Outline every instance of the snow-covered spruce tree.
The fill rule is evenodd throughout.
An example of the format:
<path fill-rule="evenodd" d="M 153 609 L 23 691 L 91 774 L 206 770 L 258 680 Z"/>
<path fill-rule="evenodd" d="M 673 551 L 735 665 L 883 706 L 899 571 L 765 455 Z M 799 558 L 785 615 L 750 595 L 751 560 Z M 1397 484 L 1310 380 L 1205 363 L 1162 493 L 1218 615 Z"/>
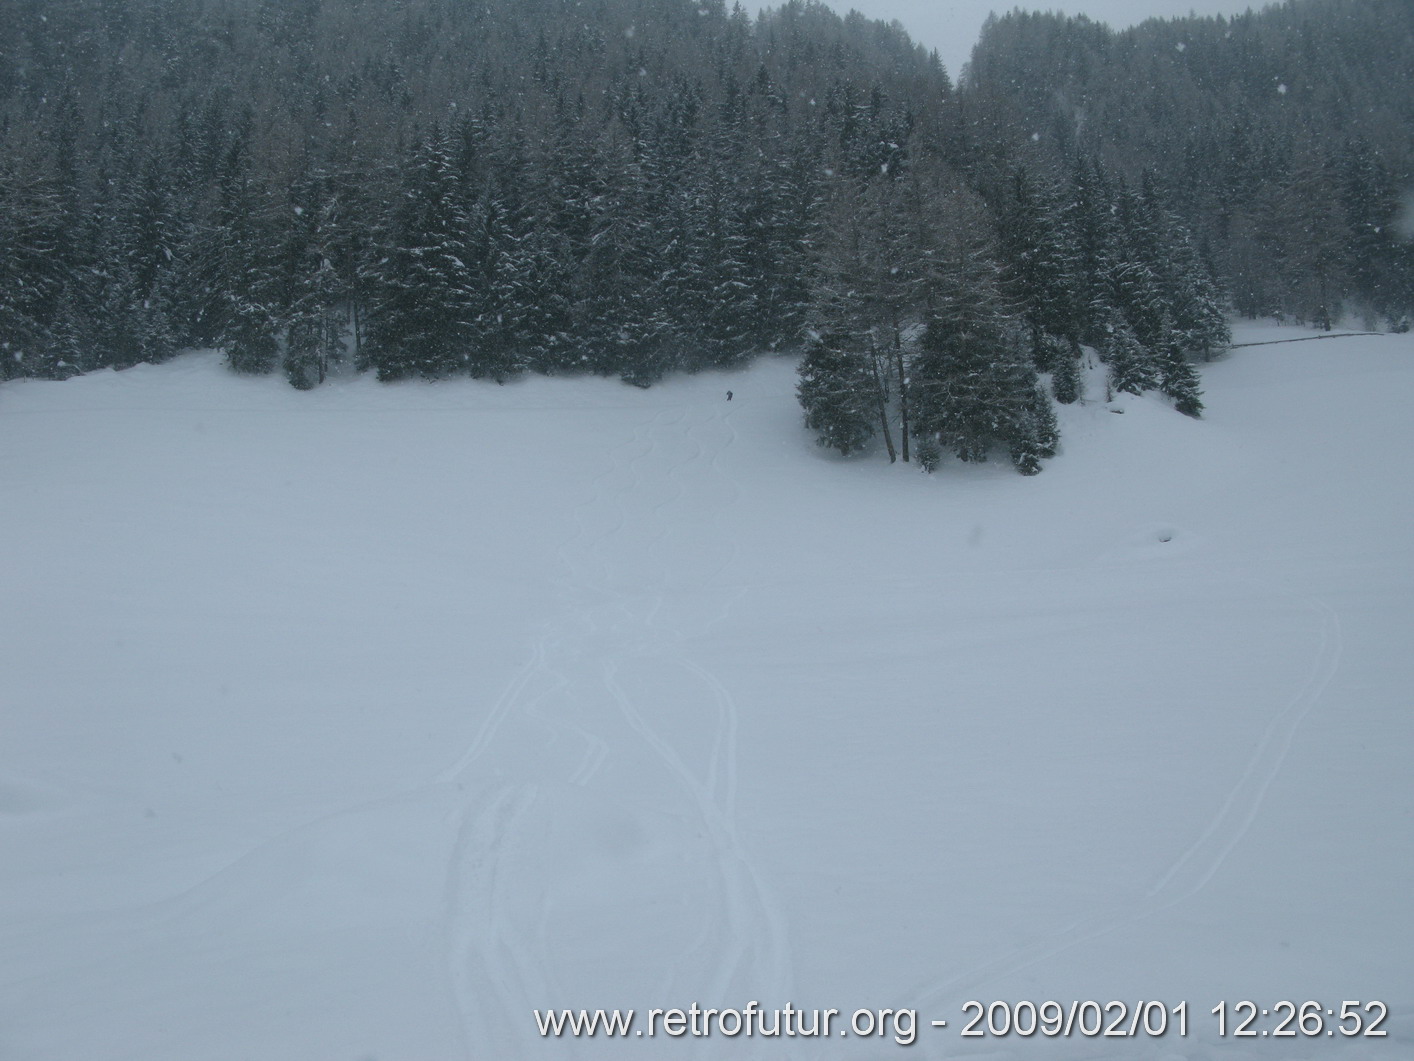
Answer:
<path fill-rule="evenodd" d="M 1200 416 L 1203 409 L 1198 373 L 1195 367 L 1188 359 L 1178 339 L 1174 333 L 1161 347 L 1158 356 L 1159 390 L 1173 400 L 1175 408 L 1181 413 L 1196 418 Z"/>
<path fill-rule="evenodd" d="M 702 365 L 727 366 L 739 363 L 749 355 L 759 340 L 762 313 L 758 295 L 765 285 L 765 277 L 754 273 L 747 226 L 748 202 L 751 196 L 742 168 L 746 158 L 744 116 L 740 95 L 728 91 L 714 133 L 701 139 L 689 176 L 680 189 L 690 196 L 686 211 L 693 237 L 684 248 L 688 258 L 699 262 L 696 288 L 693 355 Z"/>
<path fill-rule="evenodd" d="M 1158 351 L 1170 332 L 1169 305 L 1163 282 L 1163 253 L 1159 237 L 1150 223 L 1151 216 L 1140 196 L 1122 187 L 1116 201 L 1116 212 L 1121 235 L 1121 245 L 1110 263 L 1109 287 L 1110 293 L 1109 305 L 1126 319 L 1140 344 L 1151 351 Z"/>
<path fill-rule="evenodd" d="M 85 337 L 96 349 L 106 365 L 118 368 L 126 368 L 142 363 L 159 363 L 170 358 L 176 351 L 176 341 L 171 331 L 163 299 L 155 292 L 146 297 L 139 294 L 136 280 L 119 259 L 106 264 L 99 274 L 102 278 L 94 302 L 96 309 Z M 240 368 L 233 360 L 232 368 Z M 237 333 L 227 332 L 229 338 Z"/>
<path fill-rule="evenodd" d="M 876 415 L 875 421 L 890 458 L 908 461 L 913 437 L 910 365 L 916 355 L 916 335 L 934 299 L 953 230 L 980 224 L 981 206 L 944 168 L 915 165 L 906 153 L 894 152 L 885 168 L 863 168 L 861 178 L 836 174 L 826 183 L 826 221 L 817 260 L 813 314 L 816 333 L 841 337 L 841 346 L 860 356 L 867 369 L 867 382 Z M 900 445 L 894 446 L 895 424 Z"/>
<path fill-rule="evenodd" d="M 1153 357 L 1138 341 L 1127 321 L 1121 314 L 1112 315 L 1106 327 L 1100 348 L 1102 359 L 1107 365 L 1110 390 L 1138 395 L 1157 387 L 1159 382 L 1158 370 Z"/>
<path fill-rule="evenodd" d="M 334 363 L 344 358 L 350 307 L 356 296 L 347 275 L 355 272 L 348 246 L 346 207 L 341 200 L 339 180 L 318 172 L 299 182 L 293 190 L 281 263 L 285 287 L 285 314 L 284 371 L 290 383 L 298 389 L 309 389 L 323 382 Z M 341 275 L 337 262 L 345 262 L 345 275 Z"/>
<path fill-rule="evenodd" d="M 918 439 L 930 439 L 965 461 L 984 461 L 993 446 L 1005 447 L 1023 473 L 1038 471 L 1041 447 L 1034 408 L 1039 383 L 1031 354 L 1018 341 L 1004 311 L 995 264 L 975 240 L 973 245 L 961 247 L 940 276 L 927 325 L 911 370 L 914 401 L 913 430 Z"/>
<path fill-rule="evenodd" d="M 575 302 L 576 268 L 592 225 L 593 165 L 592 141 L 580 138 L 578 123 L 562 113 L 555 138 L 537 164 L 518 175 L 525 186 L 517 217 L 519 230 L 513 242 L 499 248 L 493 272 L 495 297 L 503 304 L 503 321 L 510 327 L 507 344 L 517 363 L 530 370 L 550 374 L 579 370 L 581 349 L 576 339 Z"/>
<path fill-rule="evenodd" d="M 229 367 L 239 374 L 264 374 L 273 371 L 277 364 L 281 326 L 280 283 L 274 266 L 276 239 L 264 192 L 244 182 L 229 206 L 227 223 L 215 235 L 216 262 L 220 324 L 216 342 L 225 350 Z"/>
<path fill-rule="evenodd" d="M 189 262 L 196 276 L 192 335 L 224 349 L 230 369 L 242 374 L 264 374 L 277 366 L 281 311 L 282 279 L 279 273 L 280 231 L 268 186 L 253 177 L 250 153 L 251 128 L 244 123 L 226 146 L 217 166 L 215 208 L 195 240 Z"/>
<path fill-rule="evenodd" d="M 1021 421 L 1013 434 L 1008 449 L 1010 459 L 1018 472 L 1028 476 L 1038 474 L 1042 467 L 1041 461 L 1055 455 L 1058 444 L 1058 425 L 1050 396 L 1038 382 L 1024 408 Z"/>
<path fill-rule="evenodd" d="M 87 370 L 90 365 L 91 357 L 85 322 L 77 309 L 72 296 L 67 290 L 61 298 L 49 331 L 45 352 L 47 363 L 41 375 L 45 378 L 64 380 Z"/>
<path fill-rule="evenodd" d="M 646 388 L 681 367 L 684 343 L 678 325 L 652 280 L 663 251 L 647 218 L 626 213 L 611 226 L 612 236 L 602 241 L 602 256 L 596 256 L 595 265 L 599 275 L 592 287 L 604 361 L 625 383 Z"/>
<path fill-rule="evenodd" d="M 1036 385 L 1025 410 L 1025 421 L 1015 433 L 1009 448 L 1009 454 L 1014 466 L 1022 475 L 1035 475 L 1041 470 L 1041 461 L 1054 456 L 1057 450 L 1059 433 L 1056 415 L 1050 397 L 1042 386 Z"/>
<path fill-rule="evenodd" d="M 1221 292 L 1196 253 L 1192 261 L 1193 269 L 1184 273 L 1178 283 L 1175 295 L 1175 326 L 1183 349 L 1196 354 L 1206 361 L 1211 360 L 1215 354 L 1224 350 L 1231 344 L 1231 333 Z"/>
<path fill-rule="evenodd" d="M 1009 445 L 1009 455 L 1013 465 L 1020 474 L 1028 476 L 1038 474 L 1041 470 L 1042 451 L 1033 426 L 1032 430 L 1019 431 Z"/>
<path fill-rule="evenodd" d="M 298 389 L 307 390 L 325 381 L 331 364 L 342 356 L 346 321 L 339 303 L 340 283 L 329 257 L 319 254 L 320 260 L 299 299 L 290 310 L 285 352 L 284 369 L 289 382 Z"/>
<path fill-rule="evenodd" d="M 472 233 L 468 243 L 470 272 L 465 282 L 477 309 L 460 366 L 474 378 L 489 378 L 499 383 L 518 374 L 525 349 L 538 345 L 538 337 L 527 333 L 531 318 L 524 308 L 537 298 L 531 285 L 528 234 L 531 221 L 517 189 L 501 186 L 486 188 L 471 212 Z"/>
<path fill-rule="evenodd" d="M 1036 451 L 1040 458 L 1047 459 L 1055 456 L 1059 443 L 1059 427 L 1054 407 L 1044 388 L 1037 386 L 1029 409 L 1035 433 Z"/>
<path fill-rule="evenodd" d="M 885 302 L 880 293 L 878 242 L 869 198 L 855 181 L 836 176 L 829 187 L 829 238 L 820 249 L 818 274 L 811 313 L 814 334 L 828 337 L 828 345 L 845 352 L 862 367 L 847 374 L 860 390 L 860 406 L 871 409 L 871 423 L 881 432 L 891 463 L 898 458 L 891 420 L 891 393 L 893 381 L 893 359 L 883 337 L 886 329 L 880 314 Z"/>
<path fill-rule="evenodd" d="M 941 463 L 943 456 L 941 448 L 935 439 L 930 438 L 919 441 L 917 448 L 917 459 L 920 466 L 924 471 L 931 474 Z"/>
<path fill-rule="evenodd" d="M 1041 371 L 1055 371 L 1053 356 L 1062 349 L 1046 341 L 1049 335 L 1077 341 L 1082 327 L 1078 312 L 1081 299 L 1075 233 L 1068 231 L 1067 216 L 1061 205 L 1061 195 L 1054 182 L 1037 175 L 1023 165 L 1017 165 L 1009 174 L 1006 193 L 996 205 L 999 250 L 1003 264 L 1003 285 L 1027 325 L 1032 355 Z M 1058 392 L 1056 399 L 1067 402 Z"/>
<path fill-rule="evenodd" d="M 64 271 L 59 256 L 62 228 L 61 204 L 50 181 L 22 178 L 8 162 L 0 162 L 0 379 L 48 374 L 54 362 L 45 352 L 49 341 L 47 321 L 64 287 Z"/>
<path fill-rule="evenodd" d="M 390 224 L 381 235 L 377 259 L 369 271 L 371 296 L 367 322 L 366 355 L 382 381 L 419 375 L 427 379 L 443 378 L 467 369 L 474 322 L 478 318 L 480 299 L 468 264 L 470 221 L 460 185 L 450 160 L 448 140 L 436 129 L 420 143 L 400 173 L 400 191 Z"/>
<path fill-rule="evenodd" d="M 752 177 L 746 182 L 748 199 L 743 217 L 748 245 L 747 269 L 755 292 L 759 317 L 753 326 L 760 349 L 779 349 L 795 342 L 805 329 L 809 311 L 812 280 L 812 248 L 820 242 L 821 197 L 818 147 L 801 135 L 782 159 L 759 154 Z"/>
<path fill-rule="evenodd" d="M 1075 244 L 1077 315 L 1080 325 L 1080 342 L 1099 347 L 1108 334 L 1107 325 L 1117 311 L 1116 294 L 1113 279 L 1122 248 L 1122 242 L 1118 219 L 1113 209 L 1113 190 L 1102 167 L 1087 157 L 1077 155 L 1072 172 L 1072 198 L 1066 213 L 1066 222 Z"/>
<path fill-rule="evenodd" d="M 1390 316 L 1397 324 L 1398 314 L 1390 314 L 1391 305 L 1410 305 L 1410 300 L 1399 293 L 1398 227 L 1396 221 L 1401 212 L 1398 182 L 1383 154 L 1362 136 L 1348 140 L 1337 155 L 1346 224 L 1349 231 L 1348 271 L 1356 297 L 1370 313 Z"/>
<path fill-rule="evenodd" d="M 282 285 L 274 267 L 276 238 L 269 214 L 267 198 L 261 191 L 247 185 L 232 206 L 233 213 L 239 212 L 239 218 L 217 235 L 221 302 L 219 344 L 225 351 L 229 368 L 240 374 L 266 374 L 276 369 L 279 353 L 279 335 L 282 330 L 280 303 Z"/>
<path fill-rule="evenodd" d="M 1081 397 L 1081 381 L 1079 365 L 1079 348 L 1069 341 L 1050 334 L 1043 336 L 1043 344 L 1045 348 L 1044 363 L 1048 365 L 1052 375 L 1052 387 L 1056 402 L 1063 404 L 1072 404 Z"/>
<path fill-rule="evenodd" d="M 797 396 L 804 410 L 805 426 L 816 432 L 818 445 L 838 450 L 844 457 L 862 449 L 874 434 L 875 404 L 871 396 L 873 385 L 865 355 L 849 350 L 846 336 L 833 333 L 812 339 L 800 364 Z"/>
<path fill-rule="evenodd" d="M 1162 281 L 1171 316 L 1171 324 L 1181 348 L 1206 360 L 1229 345 L 1231 337 L 1222 295 L 1197 251 L 1186 228 L 1172 215 L 1168 227 L 1166 274 Z"/>
<path fill-rule="evenodd" d="M 1349 288 L 1348 256 L 1351 237 L 1340 202 L 1339 181 L 1330 160 L 1312 144 L 1298 144 L 1283 183 L 1277 238 L 1281 241 L 1283 282 L 1286 313 L 1328 332 L 1341 312 L 1341 293 Z"/>
<path fill-rule="evenodd" d="M 1140 247 L 1148 249 L 1147 263 L 1157 282 L 1174 338 L 1183 350 L 1210 360 L 1214 352 L 1226 348 L 1231 340 L 1222 296 L 1194 242 L 1189 229 L 1169 207 L 1156 182 L 1146 174 L 1137 234 Z"/>
<path fill-rule="evenodd" d="M 189 233 L 183 231 L 158 184 L 159 177 L 149 169 L 142 182 L 121 193 L 101 199 L 85 231 L 93 259 L 76 276 L 73 293 L 87 325 L 83 330 L 83 341 L 92 347 L 89 358 L 98 365 L 126 368 L 141 363 L 159 363 L 173 356 L 178 346 L 169 294 L 177 294 L 179 271 L 172 265 Z M 219 272 L 212 277 L 219 306 L 225 307 L 240 270 L 234 266 L 234 249 L 222 243 Z M 224 204 L 232 217 L 245 206 L 234 201 Z M 238 225 L 252 224 L 243 211 Z M 249 210 L 257 208 L 252 194 Z"/>
<path fill-rule="evenodd" d="M 228 312 L 230 323 L 222 338 L 228 364 L 235 373 L 256 375 L 267 374 L 275 369 L 279 355 L 278 334 L 282 325 L 271 303 L 258 297 L 243 297 L 238 295 L 232 299 Z"/>
<path fill-rule="evenodd" d="M 681 323 L 668 301 L 679 288 L 662 278 L 671 273 L 654 209 L 657 193 L 652 166 L 621 158 L 607 159 L 600 191 L 583 222 L 592 228 L 583 245 L 583 259 L 577 268 L 580 297 L 573 311 L 578 325 L 572 341 L 582 370 L 617 376 L 633 386 L 648 387 L 682 365 Z"/>

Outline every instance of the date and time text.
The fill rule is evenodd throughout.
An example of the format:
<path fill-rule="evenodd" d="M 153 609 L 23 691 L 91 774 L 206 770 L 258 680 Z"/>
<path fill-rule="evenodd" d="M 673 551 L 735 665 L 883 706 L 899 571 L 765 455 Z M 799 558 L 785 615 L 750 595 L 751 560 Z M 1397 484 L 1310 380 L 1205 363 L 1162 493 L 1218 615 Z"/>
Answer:
<path fill-rule="evenodd" d="M 1171 1004 L 1157 1001 L 1108 1001 L 984 1002 L 972 1000 L 962 1005 L 964 1020 L 959 1034 L 965 1037 L 1043 1036 L 1048 1037 L 1159 1037 L 1167 1035 L 1188 1036 L 1191 1021 L 1199 1018 L 1187 1001 Z M 1221 1001 L 1205 1014 L 1219 1038 L 1384 1037 L 1388 1008 L 1384 1002 L 1343 1000 L 1338 1003 L 1280 1000 L 1264 1005 L 1251 1000 Z M 933 1027 L 948 1027 L 947 1021 L 932 1021 Z"/>

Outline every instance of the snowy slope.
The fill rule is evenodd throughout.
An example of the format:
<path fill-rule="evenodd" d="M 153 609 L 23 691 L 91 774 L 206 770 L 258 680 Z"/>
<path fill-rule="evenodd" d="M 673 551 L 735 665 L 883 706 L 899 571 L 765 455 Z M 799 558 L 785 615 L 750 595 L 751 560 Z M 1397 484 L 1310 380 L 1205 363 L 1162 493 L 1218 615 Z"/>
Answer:
<path fill-rule="evenodd" d="M 210 354 L 57 384 L 26 381 L 0 387 L 0 1048 L 2 1061 L 418 1061 L 608 1057 L 879 1059 L 901 1051 L 893 1037 L 541 1039 L 535 1008 L 783 1007 L 916 1009 L 915 1055 L 926 1057 L 1389 1060 L 1414 1056 L 1414 625 L 1409 410 L 1414 407 L 1414 336 L 1380 336 L 1250 347 L 1204 369 L 1208 416 L 1196 423 L 1151 397 L 1062 408 L 1063 453 L 1031 480 L 1000 464 L 936 473 L 825 454 L 801 428 L 788 361 L 635 389 L 600 380 L 386 385 L 347 379 L 301 395 L 276 379 L 235 379 Z M 962 1037 L 967 1000 L 1188 1001 L 1187 1038 Z M 1385 1001 L 1386 1039 L 1217 1037 L 1216 1003 Z M 1237 341 L 1305 334 L 1251 326 Z"/>

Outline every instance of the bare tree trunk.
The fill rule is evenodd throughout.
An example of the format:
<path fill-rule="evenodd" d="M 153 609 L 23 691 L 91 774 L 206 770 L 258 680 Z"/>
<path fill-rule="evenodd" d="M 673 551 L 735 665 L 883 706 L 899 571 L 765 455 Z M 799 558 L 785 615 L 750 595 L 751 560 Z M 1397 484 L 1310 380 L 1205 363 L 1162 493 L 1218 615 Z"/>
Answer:
<path fill-rule="evenodd" d="M 876 396 L 882 431 L 891 464 L 897 461 L 897 455 L 889 423 L 887 408 L 887 393 L 884 379 L 879 367 L 879 359 L 877 351 L 871 351 L 870 360 L 876 391 Z"/>
<path fill-rule="evenodd" d="M 901 455 L 904 462 L 910 462 L 909 441 L 908 386 L 901 341 L 901 332 L 896 311 L 893 318 L 894 355 L 898 381 L 900 411 Z"/>
<path fill-rule="evenodd" d="M 359 372 L 365 368 L 361 351 L 361 331 L 358 299 L 354 298 L 351 303 L 352 333 L 354 348 L 354 363 Z"/>

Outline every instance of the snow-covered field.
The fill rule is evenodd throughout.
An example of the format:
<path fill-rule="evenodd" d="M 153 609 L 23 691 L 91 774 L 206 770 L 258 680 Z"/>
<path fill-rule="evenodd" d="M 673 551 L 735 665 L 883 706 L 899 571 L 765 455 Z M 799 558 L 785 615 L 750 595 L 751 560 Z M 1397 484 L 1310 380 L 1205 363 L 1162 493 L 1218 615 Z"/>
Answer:
<path fill-rule="evenodd" d="M 873 1059 L 880 1057 L 1403 1060 L 1414 1056 L 1414 484 L 1410 471 L 1414 335 L 1253 346 L 1203 369 L 1208 415 L 1196 423 L 1151 397 L 1062 408 L 1063 451 L 1038 478 L 953 463 L 935 474 L 825 454 L 800 426 L 790 362 L 674 380 L 644 391 L 601 380 L 386 385 L 347 379 L 301 395 L 276 378 L 235 379 L 209 354 L 68 381 L 0 387 L 0 1050 L 2 1061 L 533 1061 L 555 1057 Z M 829 1040 L 799 1036 L 540 1038 L 535 1009 L 635 1008 L 640 1032 L 651 1008 L 744 1008 L 840 1009 Z M 964 1037 L 971 1000 L 1187 1003 L 1187 1038 Z M 1241 999 L 1269 1010 L 1281 1001 L 1387 1003 L 1386 1038 L 1308 1037 L 1233 1037 Z M 884 1036 L 838 1035 L 859 1007 L 916 1010 L 915 1045 Z M 1237 342 L 1305 334 L 1249 325 Z M 1229 1036 L 1219 1041 L 1213 1007 L 1227 1001 Z"/>

